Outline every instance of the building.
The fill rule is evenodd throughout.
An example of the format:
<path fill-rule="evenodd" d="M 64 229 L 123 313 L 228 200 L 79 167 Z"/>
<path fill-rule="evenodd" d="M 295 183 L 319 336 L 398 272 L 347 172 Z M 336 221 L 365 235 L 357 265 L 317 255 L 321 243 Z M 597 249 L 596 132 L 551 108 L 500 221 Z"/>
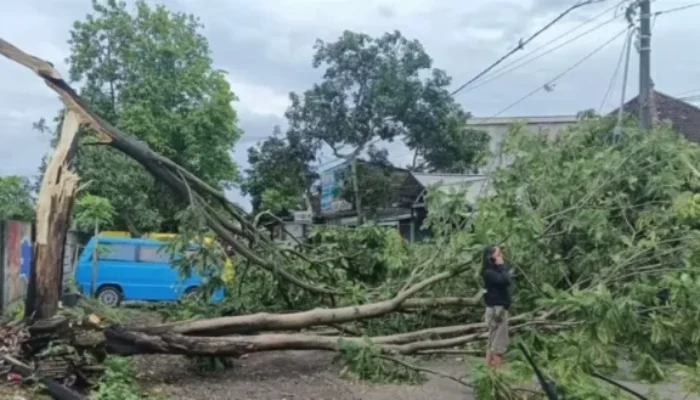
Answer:
<path fill-rule="evenodd" d="M 681 100 L 654 90 L 651 93 L 651 99 L 650 104 L 653 124 L 666 123 L 670 123 L 672 128 L 677 132 L 693 142 L 700 143 L 700 108 Z M 638 97 L 635 97 L 624 104 L 623 111 L 636 117 L 638 115 L 639 107 Z M 619 108 L 612 111 L 609 115 L 612 116 L 618 114 Z"/>
<path fill-rule="evenodd" d="M 486 188 L 488 177 L 484 175 L 425 173 L 411 172 L 404 182 L 400 190 L 401 206 L 410 210 L 410 213 L 406 219 L 397 221 L 396 227 L 404 238 L 412 242 L 419 242 L 431 237 L 431 232 L 423 226 L 428 213 L 428 206 L 425 201 L 429 190 L 436 190 L 451 193 L 459 193 L 464 195 L 468 203 L 474 203 L 482 196 L 487 195 L 491 192 Z"/>
<path fill-rule="evenodd" d="M 365 201 L 363 207 L 367 218 L 381 225 L 391 225 L 400 220 L 410 217 L 410 208 L 406 208 L 399 205 L 399 191 L 410 172 L 406 169 L 385 165 L 380 165 L 361 160 L 357 160 L 359 175 L 364 171 L 376 171 L 390 176 L 388 187 L 384 187 L 369 200 L 375 205 L 364 207 L 370 201 Z M 321 173 L 319 209 L 317 214 L 321 222 L 328 225 L 337 225 L 355 227 L 358 223 L 358 215 L 355 205 L 343 199 L 341 194 L 346 177 L 350 172 L 350 165 L 348 161 Z M 361 182 L 363 177 L 359 176 Z"/>
<path fill-rule="evenodd" d="M 311 232 L 313 222 L 318 222 L 311 211 L 294 211 L 289 215 L 277 218 L 266 218 L 261 221 L 261 225 L 265 227 L 270 233 L 270 237 L 275 243 L 294 246 L 307 240 Z"/>
<path fill-rule="evenodd" d="M 491 139 L 489 145 L 491 154 L 496 155 L 500 153 L 500 149 L 508 135 L 511 125 L 518 123 L 525 123 L 529 132 L 540 133 L 547 133 L 550 138 L 552 138 L 561 132 L 576 124 L 579 118 L 575 115 L 560 115 L 558 116 L 527 116 L 505 117 L 483 118 L 470 118 L 467 122 L 470 127 L 488 133 Z M 504 160 L 506 165 L 510 164 L 513 160 Z"/>

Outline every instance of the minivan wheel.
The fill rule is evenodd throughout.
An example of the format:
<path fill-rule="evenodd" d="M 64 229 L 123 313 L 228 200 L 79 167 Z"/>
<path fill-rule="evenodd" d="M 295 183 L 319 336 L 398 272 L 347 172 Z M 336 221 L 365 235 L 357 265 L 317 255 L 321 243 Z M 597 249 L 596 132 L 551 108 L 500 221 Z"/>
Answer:
<path fill-rule="evenodd" d="M 118 307 L 122 300 L 122 294 L 120 290 L 116 287 L 112 286 L 106 286 L 99 289 L 95 297 L 102 303 L 108 306 L 113 307 Z"/>

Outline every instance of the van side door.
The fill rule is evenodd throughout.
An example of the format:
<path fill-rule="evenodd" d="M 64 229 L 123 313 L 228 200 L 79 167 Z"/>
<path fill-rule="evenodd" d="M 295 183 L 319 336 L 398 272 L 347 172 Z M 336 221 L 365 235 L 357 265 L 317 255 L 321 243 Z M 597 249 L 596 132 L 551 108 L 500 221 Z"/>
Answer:
<path fill-rule="evenodd" d="M 144 275 L 144 288 L 149 291 L 147 300 L 162 301 L 177 301 L 182 290 L 182 283 L 177 269 L 171 265 L 170 256 L 164 249 L 165 246 L 161 244 L 141 244 L 139 249 L 138 260 L 139 273 Z"/>

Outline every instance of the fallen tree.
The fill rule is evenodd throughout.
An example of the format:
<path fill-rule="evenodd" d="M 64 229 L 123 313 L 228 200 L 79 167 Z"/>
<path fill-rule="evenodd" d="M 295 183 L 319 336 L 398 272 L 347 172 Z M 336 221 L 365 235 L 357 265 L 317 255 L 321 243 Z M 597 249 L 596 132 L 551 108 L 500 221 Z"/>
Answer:
<path fill-rule="evenodd" d="M 168 332 L 158 335 L 119 329 L 109 329 L 105 331 L 105 344 L 111 353 L 123 355 L 146 354 L 175 354 L 205 356 L 224 356 L 239 357 L 249 353 L 285 350 L 313 350 L 338 351 L 347 343 L 361 346 L 371 343 L 377 345 L 385 354 L 414 355 L 423 351 L 449 348 L 485 339 L 488 334 L 484 325 L 461 329 L 475 332 L 457 336 L 442 338 L 449 335 L 438 328 L 432 332 L 410 333 L 380 337 L 359 338 L 355 337 L 339 337 L 312 335 L 302 333 L 284 334 L 265 333 L 267 334 L 208 337 L 187 336 Z M 515 325 L 510 331 L 515 332 L 524 327 L 540 325 L 545 326 L 549 324 L 556 327 L 561 326 L 545 320 L 536 320 Z M 448 332 L 454 336 L 460 329 L 451 326 Z"/>
<path fill-rule="evenodd" d="M 700 212 L 700 149 L 662 126 L 649 133 L 626 128 L 624 140 L 615 144 L 607 140 L 615 122 L 599 118 L 584 121 L 555 141 L 514 128 L 507 147 L 518 162 L 494 176 L 493 189 L 498 195 L 479 200 L 479 213 L 464 227 L 464 215 L 472 210 L 460 194 L 430 192 L 427 225 L 436 235 L 428 245 L 398 245 L 391 231 L 381 231 L 388 239 L 376 248 L 352 248 L 319 246 L 280 251 L 257 229 L 255 221 L 218 193 L 178 166 L 151 151 L 146 145 L 101 121 L 50 65 L 0 40 L 0 53 L 33 69 L 98 136 L 100 141 L 136 159 L 157 179 L 169 185 L 198 218 L 243 259 L 236 283 L 226 288 L 230 294 L 222 306 L 194 302 L 181 304 L 164 324 L 134 327 L 117 324 L 77 324 L 57 330 L 42 341 L 64 341 L 76 349 L 126 355 L 159 353 L 204 356 L 238 356 L 252 352 L 297 349 L 341 351 L 344 344 L 376 349 L 381 356 L 422 354 L 478 341 L 484 337 L 479 297 L 463 297 L 479 291 L 479 264 L 476 256 L 485 245 L 502 242 L 511 264 L 517 271 L 512 327 L 518 331 L 518 340 L 534 350 L 539 361 L 572 395 L 594 399 L 613 399 L 611 392 L 599 392 L 593 379 L 582 378 L 584 370 L 615 372 L 619 357 L 629 357 L 637 365 L 636 374 L 648 380 L 663 380 L 670 374 L 664 364 L 670 360 L 692 368 L 700 359 L 697 307 L 700 297 L 700 227 L 696 222 Z M 311 328 L 336 326 L 338 334 L 312 333 Z M 380 281 L 373 285 L 360 277 L 383 270 L 367 281 Z M 534 317 L 536 311 L 550 310 L 542 320 Z M 462 311 L 448 315 L 442 312 L 461 307 Z M 532 377 L 512 376 L 514 382 Z M 361 227 L 358 232 L 381 228 Z M 192 306 L 180 316 L 176 311 Z"/>

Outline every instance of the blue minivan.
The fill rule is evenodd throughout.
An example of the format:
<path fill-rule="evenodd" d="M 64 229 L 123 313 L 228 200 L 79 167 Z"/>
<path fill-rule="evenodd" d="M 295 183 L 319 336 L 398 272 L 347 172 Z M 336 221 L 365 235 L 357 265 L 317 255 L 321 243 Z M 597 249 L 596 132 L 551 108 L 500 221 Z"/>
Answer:
<path fill-rule="evenodd" d="M 169 254 L 162 249 L 167 244 L 159 240 L 147 239 L 102 237 L 98 239 L 93 237 L 85 247 L 77 263 L 75 277 L 79 290 L 85 294 L 91 293 L 93 264 L 93 253 L 99 243 L 95 297 L 108 306 L 117 306 L 123 301 L 146 302 L 172 302 L 181 300 L 184 295 L 194 292 L 204 281 L 196 274 L 186 278 L 181 277 L 177 268 L 171 264 Z M 219 290 L 211 299 L 217 303 L 223 299 L 223 290 Z"/>

